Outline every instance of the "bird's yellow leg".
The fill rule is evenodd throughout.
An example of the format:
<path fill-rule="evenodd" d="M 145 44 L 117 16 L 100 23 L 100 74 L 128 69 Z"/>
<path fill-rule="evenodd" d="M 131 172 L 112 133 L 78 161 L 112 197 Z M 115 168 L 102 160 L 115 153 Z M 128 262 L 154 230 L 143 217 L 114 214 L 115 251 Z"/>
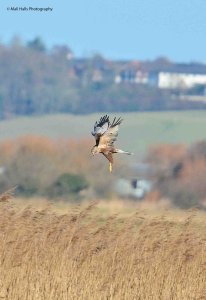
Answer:
<path fill-rule="evenodd" d="M 109 170 L 111 174 L 112 171 L 112 163 L 109 163 Z"/>

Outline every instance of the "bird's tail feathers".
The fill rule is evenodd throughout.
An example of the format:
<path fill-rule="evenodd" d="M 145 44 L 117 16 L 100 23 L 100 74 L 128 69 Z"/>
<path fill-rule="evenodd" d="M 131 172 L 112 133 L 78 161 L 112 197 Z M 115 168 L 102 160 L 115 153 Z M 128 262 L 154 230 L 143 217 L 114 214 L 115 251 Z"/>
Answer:
<path fill-rule="evenodd" d="M 124 151 L 120 149 L 116 149 L 116 153 L 125 154 L 130 155 L 132 155 L 135 154 L 127 151 Z"/>

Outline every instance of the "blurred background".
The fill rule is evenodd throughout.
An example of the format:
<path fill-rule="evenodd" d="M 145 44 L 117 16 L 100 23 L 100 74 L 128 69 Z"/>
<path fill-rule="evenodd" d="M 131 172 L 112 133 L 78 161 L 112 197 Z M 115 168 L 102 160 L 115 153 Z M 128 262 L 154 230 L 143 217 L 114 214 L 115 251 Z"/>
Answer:
<path fill-rule="evenodd" d="M 205 137 L 206 115 L 206 67 L 205 42 L 206 20 L 204 14 L 206 6 L 205 1 L 162 1 L 123 1 L 81 0 L 58 3 L 46 0 L 42 3 L 34 1 L 20 1 L 13 3 L 6 0 L 1 5 L 0 54 L 0 192 L 16 187 L 16 195 L 24 198 L 39 197 L 51 200 L 75 201 L 118 198 L 151 203 L 163 203 L 167 206 L 186 208 L 196 206 L 205 209 L 206 203 L 206 141 Z M 114 172 L 110 175 L 108 171 L 108 162 L 101 155 L 92 157 L 90 150 L 94 144 L 94 139 L 91 134 L 95 121 L 105 114 L 109 114 L 111 118 L 121 116 L 124 120 L 121 126 L 117 143 L 120 148 L 134 152 L 134 157 L 115 156 Z M 52 11 L 43 12 L 16 10 L 7 8 L 29 7 L 52 7 Z"/>

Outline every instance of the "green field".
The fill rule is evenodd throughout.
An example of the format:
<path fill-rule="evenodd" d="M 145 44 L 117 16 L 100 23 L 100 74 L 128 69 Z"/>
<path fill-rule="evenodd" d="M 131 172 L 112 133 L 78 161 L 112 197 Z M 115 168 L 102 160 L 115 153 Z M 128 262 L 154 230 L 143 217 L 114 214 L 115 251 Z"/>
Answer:
<path fill-rule="evenodd" d="M 186 111 L 182 112 L 155 112 L 133 113 L 121 113 L 111 114 L 111 116 L 122 116 L 124 120 L 119 134 L 118 145 L 124 149 L 137 153 L 143 153 L 148 146 L 152 144 L 165 143 L 185 143 L 189 144 L 198 140 L 204 139 L 206 136 L 205 130 L 206 126 L 206 111 Z M 10 138 L 14 138 L 25 135 L 41 135 L 55 138 L 59 138 L 63 137 L 68 138 L 91 138 L 91 145 L 93 145 L 93 138 L 90 133 L 94 123 L 101 115 L 101 113 L 95 114 L 81 116 L 73 115 L 50 115 L 38 117 L 24 117 L 3 121 L 0 122 L 0 140 L 4 140 Z"/>

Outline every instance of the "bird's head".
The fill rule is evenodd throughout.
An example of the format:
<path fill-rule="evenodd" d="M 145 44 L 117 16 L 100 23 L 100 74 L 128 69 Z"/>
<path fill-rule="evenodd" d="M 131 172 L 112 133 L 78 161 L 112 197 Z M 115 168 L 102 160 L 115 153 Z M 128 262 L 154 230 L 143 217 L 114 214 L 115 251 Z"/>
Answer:
<path fill-rule="evenodd" d="M 94 156 L 96 154 L 99 153 L 98 148 L 96 145 L 92 147 L 91 152 Z"/>

